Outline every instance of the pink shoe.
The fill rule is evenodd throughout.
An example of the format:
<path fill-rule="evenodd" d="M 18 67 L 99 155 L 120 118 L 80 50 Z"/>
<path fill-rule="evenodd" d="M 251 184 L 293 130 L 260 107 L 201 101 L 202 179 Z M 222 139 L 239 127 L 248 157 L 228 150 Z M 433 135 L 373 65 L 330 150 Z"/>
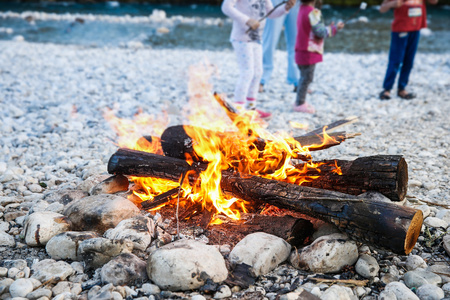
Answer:
<path fill-rule="evenodd" d="M 256 113 L 257 112 L 260 119 L 265 120 L 269 120 L 271 118 L 272 114 L 268 112 L 266 112 L 256 109 Z"/>
<path fill-rule="evenodd" d="M 313 106 L 308 103 L 305 102 L 304 104 L 297 106 L 294 104 L 293 110 L 297 112 L 301 112 L 305 113 L 314 114 L 315 112 L 315 110 Z"/>

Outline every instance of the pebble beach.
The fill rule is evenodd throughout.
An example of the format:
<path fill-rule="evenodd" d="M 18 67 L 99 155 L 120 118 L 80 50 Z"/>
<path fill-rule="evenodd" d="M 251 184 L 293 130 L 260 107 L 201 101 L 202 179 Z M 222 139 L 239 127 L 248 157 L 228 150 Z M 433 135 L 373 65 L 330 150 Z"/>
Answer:
<path fill-rule="evenodd" d="M 153 49 L 136 42 L 122 47 L 94 47 L 31 43 L 18 39 L 0 42 L 0 226 L 0 255 L 14 261 L 33 257 L 34 261 L 49 258 L 43 248 L 29 246 L 24 241 L 21 233 L 27 213 L 51 191 L 80 188 L 90 176 L 107 175 L 107 161 L 118 148 L 117 135 L 105 117 L 105 112 L 111 110 L 120 118 L 132 120 L 137 113 L 148 114 L 148 119 L 152 121 L 140 135 L 161 133 L 152 124 L 178 125 L 190 123 L 188 112 L 192 110 L 190 104 L 190 83 L 197 70 L 208 69 L 209 93 L 216 92 L 224 95 L 231 101 L 236 78 L 238 74 L 234 54 L 231 50 L 215 51 L 180 49 Z M 426 217 L 450 221 L 450 193 L 450 153 L 450 53 L 417 53 L 408 89 L 418 94 L 416 99 L 404 100 L 394 96 L 387 102 L 378 99 L 387 62 L 387 53 L 361 54 L 326 53 L 323 62 L 317 66 L 314 81 L 307 99 L 317 110 L 313 115 L 294 112 L 291 108 L 296 95 L 286 83 L 286 52 L 276 51 L 276 67 L 272 78 L 258 98 L 258 108 L 272 113 L 273 117 L 266 125 L 266 130 L 274 134 L 281 132 L 296 136 L 331 122 L 357 115 L 358 121 L 339 129 L 351 133 L 361 133 L 338 146 L 312 153 L 314 159 L 352 159 L 373 155 L 403 155 L 408 165 L 409 182 L 405 205 L 422 209 Z M 123 298 L 162 299 L 221 298 L 211 295 L 186 292 L 176 295 L 145 292 L 137 285 L 122 293 Z M 306 288 L 322 299 L 376 299 L 380 292 L 367 287 L 363 290 L 352 287 L 338 298 L 326 298 L 326 286 L 319 284 Z M 442 244 L 427 250 L 419 245 L 411 254 L 424 260 L 424 270 L 434 264 L 432 257 L 438 253 L 448 269 L 449 256 L 442 248 Z M 397 276 L 393 282 L 405 282 L 401 265 L 408 257 L 397 257 L 388 268 Z M 16 299 L 8 292 L 3 277 L 18 281 L 2 271 L 8 266 L 2 265 L 0 269 L 0 299 Z M 450 280 L 450 270 L 435 272 L 447 274 L 446 279 L 434 284 L 439 290 L 436 295 L 450 296 L 450 287 L 444 284 Z M 213 118 L 227 118 L 216 102 L 211 102 L 210 106 L 202 108 Z M 282 298 L 260 282 L 252 292 L 265 290 L 261 299 L 296 299 Z M 83 286 L 84 292 L 72 293 L 72 298 L 63 298 L 54 293 L 49 299 L 80 299 L 91 287 Z M 426 223 L 428 227 L 445 236 L 448 225 Z M 228 298 L 242 299 L 242 292 L 231 288 Z M 388 299 L 441 299 L 441 297 L 424 298 L 418 293 L 408 298 L 383 298 Z M 390 271 L 385 269 L 375 276 L 379 279 Z M 303 124 L 307 129 L 294 128 L 293 123 Z M 286 262 L 273 272 L 281 272 L 279 268 L 287 268 Z M 11 217 L 12 212 L 21 212 L 15 218 Z M 33 261 L 27 260 L 30 269 Z M 418 239 L 425 241 L 425 234 Z"/>

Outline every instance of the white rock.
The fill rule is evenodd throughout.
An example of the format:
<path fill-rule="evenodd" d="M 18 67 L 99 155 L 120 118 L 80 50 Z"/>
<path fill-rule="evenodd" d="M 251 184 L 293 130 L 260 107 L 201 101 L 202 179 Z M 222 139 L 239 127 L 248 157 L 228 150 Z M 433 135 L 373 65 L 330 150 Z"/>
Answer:
<path fill-rule="evenodd" d="M 129 253 L 125 253 L 117 256 L 104 265 L 101 270 L 101 276 L 102 282 L 107 283 L 111 283 L 117 286 L 122 285 L 126 285 L 130 286 L 147 280 L 146 266 L 146 262 L 139 259 L 136 255 Z"/>
<path fill-rule="evenodd" d="M 52 291 L 46 288 L 39 288 L 35 290 L 26 295 L 26 298 L 29 299 L 45 299 L 41 297 L 45 297 L 49 299 L 52 297 Z"/>
<path fill-rule="evenodd" d="M 99 237 L 95 232 L 86 232 L 66 231 L 68 232 L 61 233 L 53 237 L 47 242 L 46 247 L 46 251 L 50 256 L 53 259 L 57 260 L 61 259 L 78 260 L 80 259 L 78 251 L 79 244 L 83 241 L 89 239 Z"/>
<path fill-rule="evenodd" d="M 214 299 L 222 299 L 231 297 L 232 293 L 230 288 L 226 285 L 223 285 L 219 287 L 217 292 L 214 295 Z"/>
<path fill-rule="evenodd" d="M 446 229 L 448 227 L 448 223 L 445 221 L 436 217 L 426 217 L 428 218 L 424 219 L 424 224 L 427 226 L 437 228 L 442 228 Z"/>
<path fill-rule="evenodd" d="M 394 293 L 397 298 L 397 300 L 420 300 L 407 286 L 400 282 L 392 282 L 388 284 L 387 284 L 384 290 L 387 292 L 390 292 Z"/>
<path fill-rule="evenodd" d="M 149 246 L 155 234 L 155 225 L 152 219 L 144 216 L 137 216 L 132 218 L 121 221 L 115 228 L 109 229 L 104 233 L 104 237 L 111 239 L 127 239 L 133 242 L 134 248 L 143 251 Z"/>
<path fill-rule="evenodd" d="M 49 280 L 57 277 L 61 280 L 64 280 L 71 275 L 75 273 L 74 269 L 67 263 L 62 261 L 56 261 L 52 259 L 44 259 L 33 264 L 31 268 L 34 272 L 31 278 L 37 279 L 41 282 L 45 282 Z"/>
<path fill-rule="evenodd" d="M 128 240 L 111 240 L 101 237 L 83 240 L 78 247 L 78 254 L 81 259 L 86 263 L 87 267 L 93 269 L 101 267 L 112 259 L 120 254 L 125 253 L 131 253 L 133 249 L 133 243 Z"/>
<path fill-rule="evenodd" d="M 129 186 L 129 183 L 128 178 L 122 175 L 114 175 L 102 181 L 93 187 L 92 187 L 90 191 L 89 190 L 90 195 L 107 194 L 112 194 L 123 191 L 127 191 Z"/>
<path fill-rule="evenodd" d="M 208 278 L 215 282 L 222 282 L 227 278 L 228 274 L 224 259 L 218 250 L 213 246 L 206 245 L 200 242 L 189 240 L 180 240 L 161 247 L 150 254 L 147 263 L 147 272 L 150 279 L 161 288 L 174 291 L 179 290 L 189 290 L 198 288 L 203 285 Z"/>
<path fill-rule="evenodd" d="M 448 234 L 443 237 L 443 247 L 447 253 L 449 256 L 450 254 L 450 235 Z"/>
<path fill-rule="evenodd" d="M 397 296 L 396 295 L 393 291 L 388 291 L 384 290 L 380 293 L 379 298 L 379 300 L 397 300 Z"/>
<path fill-rule="evenodd" d="M 58 234 L 69 230 L 71 225 L 67 218 L 63 215 L 57 213 L 51 212 L 36 212 L 28 216 L 26 221 L 24 227 L 25 242 L 30 246 L 39 246 L 44 245 L 54 236 Z"/>
<path fill-rule="evenodd" d="M 3 247 L 14 247 L 16 244 L 13 236 L 10 235 L 3 231 L 0 231 L 0 246 Z"/>
<path fill-rule="evenodd" d="M 379 267 L 377 260 L 373 257 L 369 255 L 365 254 L 361 254 L 358 259 L 355 266 L 355 271 L 360 275 L 366 278 L 372 278 L 378 275 Z"/>
<path fill-rule="evenodd" d="M 445 296 L 444 290 L 433 284 L 424 284 L 417 289 L 416 293 L 418 297 L 422 300 L 439 300 L 444 298 Z"/>
<path fill-rule="evenodd" d="M 450 283 L 447 283 L 442 286 L 442 290 L 446 293 L 450 293 Z"/>
<path fill-rule="evenodd" d="M 423 259 L 423 258 L 417 255 L 414 255 L 410 254 L 407 258 L 405 264 L 407 270 L 414 270 L 418 268 L 426 268 L 427 266 L 426 262 Z"/>
<path fill-rule="evenodd" d="M 448 209 L 442 209 L 437 212 L 435 217 L 436 217 L 443 220 L 448 223 L 450 223 L 450 210 Z"/>
<path fill-rule="evenodd" d="M 450 282 L 450 266 L 449 266 L 445 264 L 435 264 L 427 267 L 426 270 L 434 273 L 440 276 L 442 280 L 442 283 L 446 283 Z"/>
<path fill-rule="evenodd" d="M 33 284 L 31 280 L 22 278 L 16 280 L 10 285 L 9 290 L 10 293 L 12 297 L 24 297 L 29 293 L 33 291 Z"/>
<path fill-rule="evenodd" d="M 10 226 L 9 222 L 1 221 L 0 222 L 0 233 L 1 231 L 5 232 L 9 231 L 10 227 Z M 0 211 L 1 213 L 1 208 Z"/>
<path fill-rule="evenodd" d="M 151 295 L 159 294 L 161 290 L 160 289 L 157 285 L 148 283 L 144 283 L 141 288 L 142 291 L 144 295 L 148 296 Z"/>
<path fill-rule="evenodd" d="M 290 257 L 290 262 L 294 267 L 302 269 L 308 269 L 314 272 L 321 273 L 332 273 L 340 271 L 345 265 L 352 265 L 358 260 L 358 250 L 355 242 L 348 239 L 347 235 L 339 234 L 331 234 L 333 235 L 323 236 L 316 240 L 310 245 L 303 248 L 297 251 L 293 251 Z"/>
<path fill-rule="evenodd" d="M 431 211 L 429 206 L 427 205 L 421 205 L 416 208 L 421 210 L 423 214 L 423 218 L 427 218 L 430 214 Z"/>
<path fill-rule="evenodd" d="M 239 264 L 244 263 L 251 266 L 250 272 L 255 276 L 266 274 L 288 258 L 290 253 L 291 247 L 284 239 L 262 232 L 256 232 L 248 235 L 243 239 L 234 247 L 229 256 L 230 263 Z"/>
<path fill-rule="evenodd" d="M 426 271 L 422 269 L 417 269 L 415 270 L 406 272 L 403 278 L 405 282 L 405 285 L 411 288 L 415 287 L 416 288 L 417 288 L 425 284 L 433 284 L 438 285 L 442 283 L 442 280 L 440 276 L 432 272 Z"/>
<path fill-rule="evenodd" d="M 353 300 L 352 295 L 349 294 L 348 289 L 347 291 L 344 287 L 337 285 L 333 285 L 326 289 L 320 298 L 322 300 Z"/>

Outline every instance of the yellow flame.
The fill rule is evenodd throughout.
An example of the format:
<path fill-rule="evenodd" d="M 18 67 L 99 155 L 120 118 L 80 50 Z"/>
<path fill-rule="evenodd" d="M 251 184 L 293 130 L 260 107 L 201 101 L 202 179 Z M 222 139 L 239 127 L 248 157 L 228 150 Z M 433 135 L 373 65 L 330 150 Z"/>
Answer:
<path fill-rule="evenodd" d="M 248 212 L 247 208 L 249 204 L 241 199 L 233 198 L 223 194 L 221 188 L 222 172 L 230 169 L 238 172 L 296 184 L 300 184 L 314 180 L 319 176 L 306 176 L 307 170 L 316 169 L 321 165 L 313 162 L 309 149 L 320 148 L 330 140 L 337 142 L 327 134 L 325 126 L 322 135 L 322 143 L 317 145 L 304 146 L 286 133 L 280 132 L 272 134 L 265 130 L 266 123 L 259 122 L 254 112 L 240 110 L 231 118 L 218 103 L 216 97 L 224 97 L 212 94 L 213 87 L 209 80 L 216 70 L 211 64 L 206 63 L 189 69 L 189 77 L 188 90 L 189 102 L 185 112 L 190 121 L 190 126 L 184 126 L 185 132 L 196 142 L 192 144 L 196 155 L 189 160 L 190 163 L 199 158 L 207 163 L 206 169 L 199 174 L 200 179 L 192 185 L 187 181 L 183 182 L 181 195 L 185 200 L 201 203 L 203 209 L 207 209 L 215 214 L 222 214 L 236 220 L 240 218 L 240 214 Z M 162 154 L 159 138 L 169 122 L 164 118 L 157 118 L 138 112 L 133 120 L 120 119 L 116 117 L 114 110 L 106 110 L 104 114 L 116 132 L 119 137 L 118 146 L 154 153 Z M 153 201 L 154 197 L 178 186 L 180 182 L 151 178 L 130 177 L 135 185 L 133 194 L 143 201 Z M 294 162 L 299 159 L 308 160 L 301 168 L 296 168 Z M 291 127 L 306 129 L 307 125 L 291 122 Z M 335 173 L 340 172 L 340 168 L 336 164 Z M 219 218 L 215 218 L 210 224 L 214 224 Z"/>

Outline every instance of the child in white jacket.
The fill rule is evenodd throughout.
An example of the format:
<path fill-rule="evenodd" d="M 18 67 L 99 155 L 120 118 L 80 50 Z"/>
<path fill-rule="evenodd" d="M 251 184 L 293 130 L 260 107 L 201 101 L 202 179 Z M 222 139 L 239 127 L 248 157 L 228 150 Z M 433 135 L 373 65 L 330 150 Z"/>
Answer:
<path fill-rule="evenodd" d="M 279 17 L 287 13 L 295 5 L 295 0 L 290 0 L 272 11 L 273 7 L 271 0 L 224 0 L 222 7 L 222 12 L 233 20 L 231 35 L 230 40 L 236 53 L 240 74 L 235 88 L 234 99 L 235 103 L 242 105 L 248 109 L 256 109 L 256 99 L 263 69 L 262 62 L 262 49 L 261 38 L 266 20 L 258 21 L 269 13 L 268 18 L 274 18 Z M 256 110 L 260 118 L 267 119 L 271 117 L 271 113 Z"/>

